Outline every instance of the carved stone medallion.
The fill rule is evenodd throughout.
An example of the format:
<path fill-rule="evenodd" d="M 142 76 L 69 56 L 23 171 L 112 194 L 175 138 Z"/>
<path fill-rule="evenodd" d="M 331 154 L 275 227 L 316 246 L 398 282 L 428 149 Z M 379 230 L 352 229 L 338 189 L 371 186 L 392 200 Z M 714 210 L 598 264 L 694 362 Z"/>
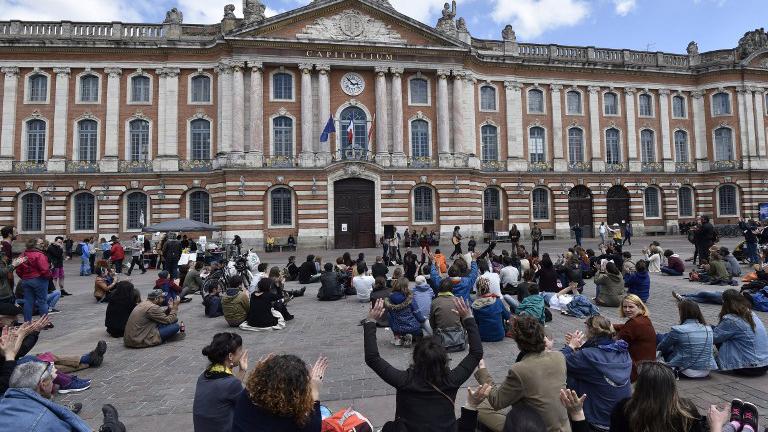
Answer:
<path fill-rule="evenodd" d="M 342 33 L 349 37 L 354 38 L 359 37 L 363 32 L 364 28 L 364 24 L 362 18 L 358 14 L 350 13 L 346 13 L 340 17 L 339 22 L 339 27 Z"/>

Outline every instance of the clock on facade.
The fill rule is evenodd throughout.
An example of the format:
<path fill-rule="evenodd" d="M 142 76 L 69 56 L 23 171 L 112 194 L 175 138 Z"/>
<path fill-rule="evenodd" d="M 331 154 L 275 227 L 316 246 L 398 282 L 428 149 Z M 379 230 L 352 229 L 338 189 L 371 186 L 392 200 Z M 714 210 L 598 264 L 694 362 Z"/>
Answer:
<path fill-rule="evenodd" d="M 343 90 L 347 95 L 352 96 L 356 96 L 362 93 L 365 87 L 365 82 L 363 77 L 356 73 L 352 72 L 344 75 L 341 80 L 341 86 Z"/>

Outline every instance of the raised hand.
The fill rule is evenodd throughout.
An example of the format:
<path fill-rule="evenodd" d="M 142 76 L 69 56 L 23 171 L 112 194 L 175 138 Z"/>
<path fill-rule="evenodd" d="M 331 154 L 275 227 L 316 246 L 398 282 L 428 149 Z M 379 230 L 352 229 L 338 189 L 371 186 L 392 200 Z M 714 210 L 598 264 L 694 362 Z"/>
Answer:
<path fill-rule="evenodd" d="M 473 390 L 471 387 L 467 387 L 468 394 L 467 399 L 468 404 L 470 408 L 475 408 L 487 398 L 492 390 L 492 386 L 487 383 L 480 386 Z"/>
<path fill-rule="evenodd" d="M 238 366 L 240 370 L 245 371 L 248 369 L 248 353 L 247 349 L 243 351 L 239 361 Z"/>
<path fill-rule="evenodd" d="M 310 374 L 310 382 L 313 400 L 319 400 L 320 387 L 321 387 L 323 378 L 328 365 L 328 360 L 325 356 L 320 356 L 315 363 L 311 369 Z"/>
<path fill-rule="evenodd" d="M 730 416 L 730 404 L 726 403 L 724 403 L 717 405 L 711 405 L 709 409 L 707 414 L 707 418 L 711 431 L 720 431 L 722 426 L 729 420 Z"/>
<path fill-rule="evenodd" d="M 10 326 L 4 326 L 0 335 L 0 350 L 6 360 L 14 360 L 22 344 L 25 334 L 17 331 L 11 331 Z"/>
<path fill-rule="evenodd" d="M 377 299 L 373 306 L 370 310 L 368 314 L 368 319 L 372 321 L 379 321 L 383 317 L 385 309 L 384 308 L 384 303 L 383 299 Z"/>
<path fill-rule="evenodd" d="M 583 411 L 583 403 L 587 396 L 586 394 L 579 397 L 577 393 L 570 389 L 560 389 L 560 400 L 562 404 L 567 410 L 571 420 L 580 421 L 585 419 Z"/>
<path fill-rule="evenodd" d="M 455 309 L 451 310 L 455 313 L 457 313 L 462 320 L 467 317 L 472 317 L 471 310 L 468 306 L 463 298 L 457 297 L 453 297 L 453 301 Z"/>

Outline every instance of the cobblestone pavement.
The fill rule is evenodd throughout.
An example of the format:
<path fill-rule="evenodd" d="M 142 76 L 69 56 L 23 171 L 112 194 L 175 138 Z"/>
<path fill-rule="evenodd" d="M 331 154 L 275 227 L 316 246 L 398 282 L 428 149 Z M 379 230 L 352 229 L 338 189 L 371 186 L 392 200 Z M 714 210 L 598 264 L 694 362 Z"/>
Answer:
<path fill-rule="evenodd" d="M 34 352 L 50 351 L 59 354 L 81 354 L 90 350 L 99 339 L 107 339 L 109 346 L 103 365 L 99 368 L 82 371 L 80 376 L 93 379 L 92 388 L 82 393 L 67 395 L 56 400 L 82 402 L 84 406 L 81 415 L 96 428 L 100 424 L 102 403 L 111 403 L 117 407 L 124 422 L 132 431 L 192 431 L 192 405 L 196 379 L 207 363 L 200 351 L 215 333 L 230 330 L 222 318 L 210 319 L 205 317 L 198 297 L 192 302 L 181 306 L 180 316 L 187 326 L 187 339 L 153 348 L 136 350 L 123 348 L 121 339 L 110 339 L 103 327 L 105 305 L 95 303 L 92 293 L 92 277 L 78 277 L 78 263 L 71 261 L 66 264 L 66 288 L 75 295 L 62 299 L 58 306 L 63 312 L 53 317 L 55 328 L 44 332 Z M 296 317 L 284 330 L 266 333 L 241 332 L 252 364 L 261 356 L 270 352 L 297 354 L 309 363 L 322 353 L 330 358 L 330 364 L 322 391 L 322 401 L 334 410 L 351 405 L 368 416 L 377 427 L 394 415 L 394 390 L 384 383 L 364 364 L 361 326 L 357 325 L 368 309 L 352 299 L 333 302 L 317 302 L 315 296 L 319 284 L 308 285 L 306 296 L 292 300 L 288 308 Z M 682 392 L 704 410 L 712 403 L 728 401 L 735 397 L 756 402 L 761 412 L 761 422 L 768 423 L 768 377 L 746 379 L 715 373 L 708 380 L 679 381 Z M 677 311 L 670 291 L 691 292 L 705 287 L 680 278 L 653 275 L 649 305 L 656 331 L 667 331 L 677 321 Z M 493 376 L 501 380 L 518 352 L 513 340 L 507 339 L 501 342 L 484 344 L 485 358 Z M 410 351 L 387 343 L 389 332 L 379 329 L 381 355 L 399 367 L 406 367 Z M 561 347 L 565 332 L 582 327 L 581 320 L 557 315 L 547 328 Z M 681 237 L 658 237 L 663 247 L 670 247 L 686 258 L 692 255 L 692 246 Z M 130 278 L 145 297 L 156 276 L 156 270 L 143 275 L 136 272 Z M 261 260 L 282 267 L 287 261 L 288 253 L 264 253 Z M 309 253 L 322 255 L 325 260 L 341 255 L 341 251 L 300 250 L 297 254 L 299 263 Z M 547 241 L 542 244 L 542 252 L 561 253 L 567 241 Z M 708 322 L 716 322 L 719 306 L 701 305 Z M 637 238 L 630 250 L 636 255 L 653 239 Z M 612 320 L 619 320 L 617 310 L 604 308 L 600 311 Z M 588 280 L 584 295 L 594 296 L 594 284 Z M 379 250 L 366 250 L 366 255 L 371 262 Z M 731 247 L 737 243 L 736 239 L 725 239 L 722 244 Z M 464 354 L 451 354 L 454 365 Z M 596 241 L 587 238 L 585 246 L 596 246 Z M 464 401 L 465 393 L 461 391 L 458 406 Z M 768 313 L 759 315 L 765 324 Z M 288 288 L 297 288 L 298 284 L 290 283 Z M 476 385 L 471 378 L 466 384 Z"/>

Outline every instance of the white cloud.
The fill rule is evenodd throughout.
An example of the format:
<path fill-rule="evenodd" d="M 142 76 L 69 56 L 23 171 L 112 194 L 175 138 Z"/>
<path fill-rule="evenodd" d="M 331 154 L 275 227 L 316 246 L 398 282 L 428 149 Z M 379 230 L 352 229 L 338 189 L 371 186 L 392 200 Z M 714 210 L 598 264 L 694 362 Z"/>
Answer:
<path fill-rule="evenodd" d="M 588 2 L 584 0 L 493 0 L 495 4 L 491 14 L 495 22 L 504 24 L 511 23 L 518 36 L 525 38 L 535 38 L 549 30 L 577 25 L 589 15 L 590 9 Z"/>
<path fill-rule="evenodd" d="M 399 12 L 428 25 L 433 25 L 437 22 L 435 17 L 439 17 L 444 4 L 446 0 L 390 0 L 390 4 Z M 461 16 L 460 12 L 458 15 Z"/>
<path fill-rule="evenodd" d="M 20 0 L 0 0 L 0 9 L 3 19 L 15 19 L 33 21 L 58 21 L 62 20 L 107 22 L 112 20 L 128 22 L 142 22 L 145 15 L 158 16 L 156 3 L 150 0 L 134 0 L 130 2 L 97 0 L 38 0 L 34 1 Z"/>
<path fill-rule="evenodd" d="M 615 13 L 621 16 L 625 16 L 635 9 L 637 5 L 637 0 L 613 0 L 615 7 Z"/>

